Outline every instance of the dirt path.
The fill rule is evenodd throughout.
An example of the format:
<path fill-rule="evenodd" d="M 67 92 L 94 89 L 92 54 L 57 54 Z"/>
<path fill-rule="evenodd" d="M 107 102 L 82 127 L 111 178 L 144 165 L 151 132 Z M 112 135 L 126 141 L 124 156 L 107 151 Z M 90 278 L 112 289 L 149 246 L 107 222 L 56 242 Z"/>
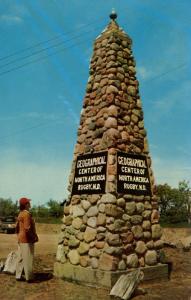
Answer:
<path fill-rule="evenodd" d="M 110 300 L 109 294 L 109 290 L 99 289 L 82 286 L 55 278 L 52 275 L 53 265 L 55 261 L 55 256 L 57 245 L 57 241 L 59 229 L 59 225 L 39 225 L 38 228 L 39 238 L 40 242 L 36 245 L 35 268 L 36 279 L 35 283 L 29 284 L 25 282 L 16 282 L 14 276 L 6 274 L 0 273 L 0 300 L 36 300 L 38 299 L 49 300 Z M 133 300 L 191 300 L 191 251 L 185 252 L 184 251 L 170 248 L 166 248 L 165 251 L 168 257 L 173 263 L 173 267 L 170 281 L 163 281 L 141 285 L 146 289 L 147 294 L 143 296 L 139 296 L 133 297 Z M 10 251 L 17 249 L 17 243 L 15 235 L 0 234 L 0 259 L 5 258 Z M 173 230 L 165 232 L 165 238 L 172 242 L 178 241 L 182 239 L 190 237 L 191 231 Z"/>

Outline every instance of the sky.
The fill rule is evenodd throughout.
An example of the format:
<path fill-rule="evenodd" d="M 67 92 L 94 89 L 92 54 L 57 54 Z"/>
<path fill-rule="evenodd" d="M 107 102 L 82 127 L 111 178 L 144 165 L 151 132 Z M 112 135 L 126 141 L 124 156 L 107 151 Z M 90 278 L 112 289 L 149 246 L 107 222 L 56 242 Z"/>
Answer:
<path fill-rule="evenodd" d="M 96 38 L 110 22 L 109 15 L 113 7 L 118 15 L 117 22 L 133 40 L 132 50 L 136 63 L 137 74 L 144 113 L 144 119 L 152 160 L 152 167 L 157 185 L 167 183 L 174 187 L 178 186 L 179 181 L 191 179 L 191 140 L 190 136 L 191 126 L 190 118 L 191 110 L 191 61 L 190 57 L 191 49 L 191 0 L 91 0 L 0 0 L 0 131 L 0 198 L 10 198 L 14 201 L 24 196 L 31 198 L 34 205 L 43 205 L 52 199 L 60 202 L 68 196 L 67 187 L 82 105 L 89 73 L 89 64 L 93 49 L 93 44 Z"/>

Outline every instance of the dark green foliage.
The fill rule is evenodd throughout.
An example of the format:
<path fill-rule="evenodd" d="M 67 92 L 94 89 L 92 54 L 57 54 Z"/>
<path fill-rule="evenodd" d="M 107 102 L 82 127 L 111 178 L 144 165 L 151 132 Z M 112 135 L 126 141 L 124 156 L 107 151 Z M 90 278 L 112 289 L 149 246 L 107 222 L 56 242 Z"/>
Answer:
<path fill-rule="evenodd" d="M 47 204 L 48 208 L 49 207 L 50 216 L 58 218 L 59 217 L 63 216 L 63 207 L 57 202 L 51 199 L 50 199 L 48 203 Z"/>
<path fill-rule="evenodd" d="M 179 184 L 178 188 L 173 188 L 168 185 L 169 184 L 158 185 L 157 188 L 157 196 L 158 194 L 160 200 L 159 203 L 160 211 L 161 219 L 160 217 L 161 222 L 166 223 L 172 223 L 189 222 L 189 218 L 190 212 L 189 204 L 190 190 L 188 182 L 182 180 Z"/>
<path fill-rule="evenodd" d="M 0 198 L 0 217 L 13 216 L 15 216 L 19 213 L 18 212 L 17 202 L 13 203 L 11 199 L 6 199 Z"/>
<path fill-rule="evenodd" d="M 50 199 L 46 204 L 47 205 L 41 205 L 35 206 L 37 205 L 32 206 L 31 211 L 32 214 L 36 220 L 36 221 L 40 220 L 45 223 L 47 222 L 49 223 L 53 222 L 54 223 L 59 223 L 58 219 L 59 220 L 62 218 L 63 214 L 63 206 L 60 205 L 60 203 L 54 200 Z M 0 217 L 4 217 L 12 215 L 13 216 L 17 216 L 19 212 L 19 208 L 17 202 L 14 203 L 11 199 L 6 199 L 0 198 Z"/>

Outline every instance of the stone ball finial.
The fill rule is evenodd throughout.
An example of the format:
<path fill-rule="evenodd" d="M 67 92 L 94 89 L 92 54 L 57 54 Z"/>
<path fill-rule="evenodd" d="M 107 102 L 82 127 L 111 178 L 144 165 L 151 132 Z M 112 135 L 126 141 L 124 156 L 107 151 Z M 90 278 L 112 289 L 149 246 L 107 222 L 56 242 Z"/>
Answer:
<path fill-rule="evenodd" d="M 114 20 L 117 18 L 117 14 L 113 8 L 112 11 L 110 15 L 110 17 L 113 21 Z"/>

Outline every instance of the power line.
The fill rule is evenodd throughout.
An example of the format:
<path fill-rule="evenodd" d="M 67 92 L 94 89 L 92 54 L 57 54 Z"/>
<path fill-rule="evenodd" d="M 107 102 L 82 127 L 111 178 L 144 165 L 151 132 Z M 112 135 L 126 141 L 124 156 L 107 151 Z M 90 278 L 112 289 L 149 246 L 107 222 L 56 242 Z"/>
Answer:
<path fill-rule="evenodd" d="M 46 54 L 46 56 L 35 59 L 29 62 L 27 62 L 19 66 L 11 68 L 11 69 L 1 72 L 0 71 L 0 76 L 2 76 L 14 71 L 24 68 L 24 67 L 38 62 L 41 61 L 47 60 L 48 58 L 57 54 L 58 53 L 62 52 L 78 45 L 82 44 L 87 41 L 89 41 L 89 39 L 84 40 L 80 41 L 82 42 L 76 43 L 68 47 L 65 47 L 59 50 L 49 54 Z"/>
<path fill-rule="evenodd" d="M 26 128 L 15 132 L 16 133 L 12 133 L 8 135 L 2 136 L 0 136 L 0 140 L 4 139 L 5 138 L 10 137 L 21 134 L 22 133 L 26 131 L 29 131 L 45 125 L 48 123 L 50 124 L 50 120 L 46 122 L 42 122 L 38 124 L 31 127 Z M 149 80 L 147 80 L 147 82 L 150 81 L 155 80 L 173 71 L 183 67 L 184 66 L 186 66 L 186 63 L 183 64 L 178 66 L 164 73 L 160 74 Z M 74 44 L 73 46 L 75 46 Z M 0 74 L 1 76 L 1 72 Z M 54 121 L 55 123 L 55 120 Z"/>
<path fill-rule="evenodd" d="M 32 53 L 27 55 L 20 58 L 18 58 L 7 63 L 0 65 L 0 68 L 3 68 L 7 66 L 18 62 L 26 59 L 37 55 L 48 50 L 50 50 L 50 49 L 59 47 L 66 43 L 67 43 L 75 39 L 77 39 L 81 37 L 85 34 L 87 34 L 100 28 L 101 27 L 96 27 L 98 28 L 95 28 L 86 32 L 83 32 L 83 34 L 78 35 L 71 38 L 65 41 L 60 42 L 50 46 L 36 51 Z"/>
<path fill-rule="evenodd" d="M 36 125 L 26 128 L 16 131 L 7 135 L 3 136 L 0 137 L 0 140 L 6 138 L 7 138 L 21 134 L 21 133 L 35 129 L 39 127 L 41 127 L 45 125 L 51 121 L 47 121 L 47 122 L 40 123 Z"/>
<path fill-rule="evenodd" d="M 57 39 L 61 39 L 63 36 L 71 33 L 74 32 L 81 30 L 81 28 L 88 27 L 90 25 L 95 24 L 99 22 L 99 20 L 102 20 L 106 18 L 99 18 L 97 20 L 84 25 L 79 26 L 77 30 L 76 29 L 74 30 L 68 31 L 65 33 L 57 35 L 56 36 L 51 38 L 47 40 L 42 41 L 33 45 L 14 52 L 8 55 L 1 57 L 0 56 L 0 61 L 5 60 L 16 55 L 20 55 L 18 54 L 28 51 L 32 49 L 40 46 L 44 44 L 48 43 Z"/>
<path fill-rule="evenodd" d="M 173 68 L 172 68 L 169 70 L 165 72 L 155 76 L 155 77 L 149 79 L 144 81 L 143 84 L 146 83 L 147 83 L 154 80 L 162 77 L 172 72 L 185 67 L 186 65 L 187 67 L 187 62 L 184 63 L 179 65 Z"/>

